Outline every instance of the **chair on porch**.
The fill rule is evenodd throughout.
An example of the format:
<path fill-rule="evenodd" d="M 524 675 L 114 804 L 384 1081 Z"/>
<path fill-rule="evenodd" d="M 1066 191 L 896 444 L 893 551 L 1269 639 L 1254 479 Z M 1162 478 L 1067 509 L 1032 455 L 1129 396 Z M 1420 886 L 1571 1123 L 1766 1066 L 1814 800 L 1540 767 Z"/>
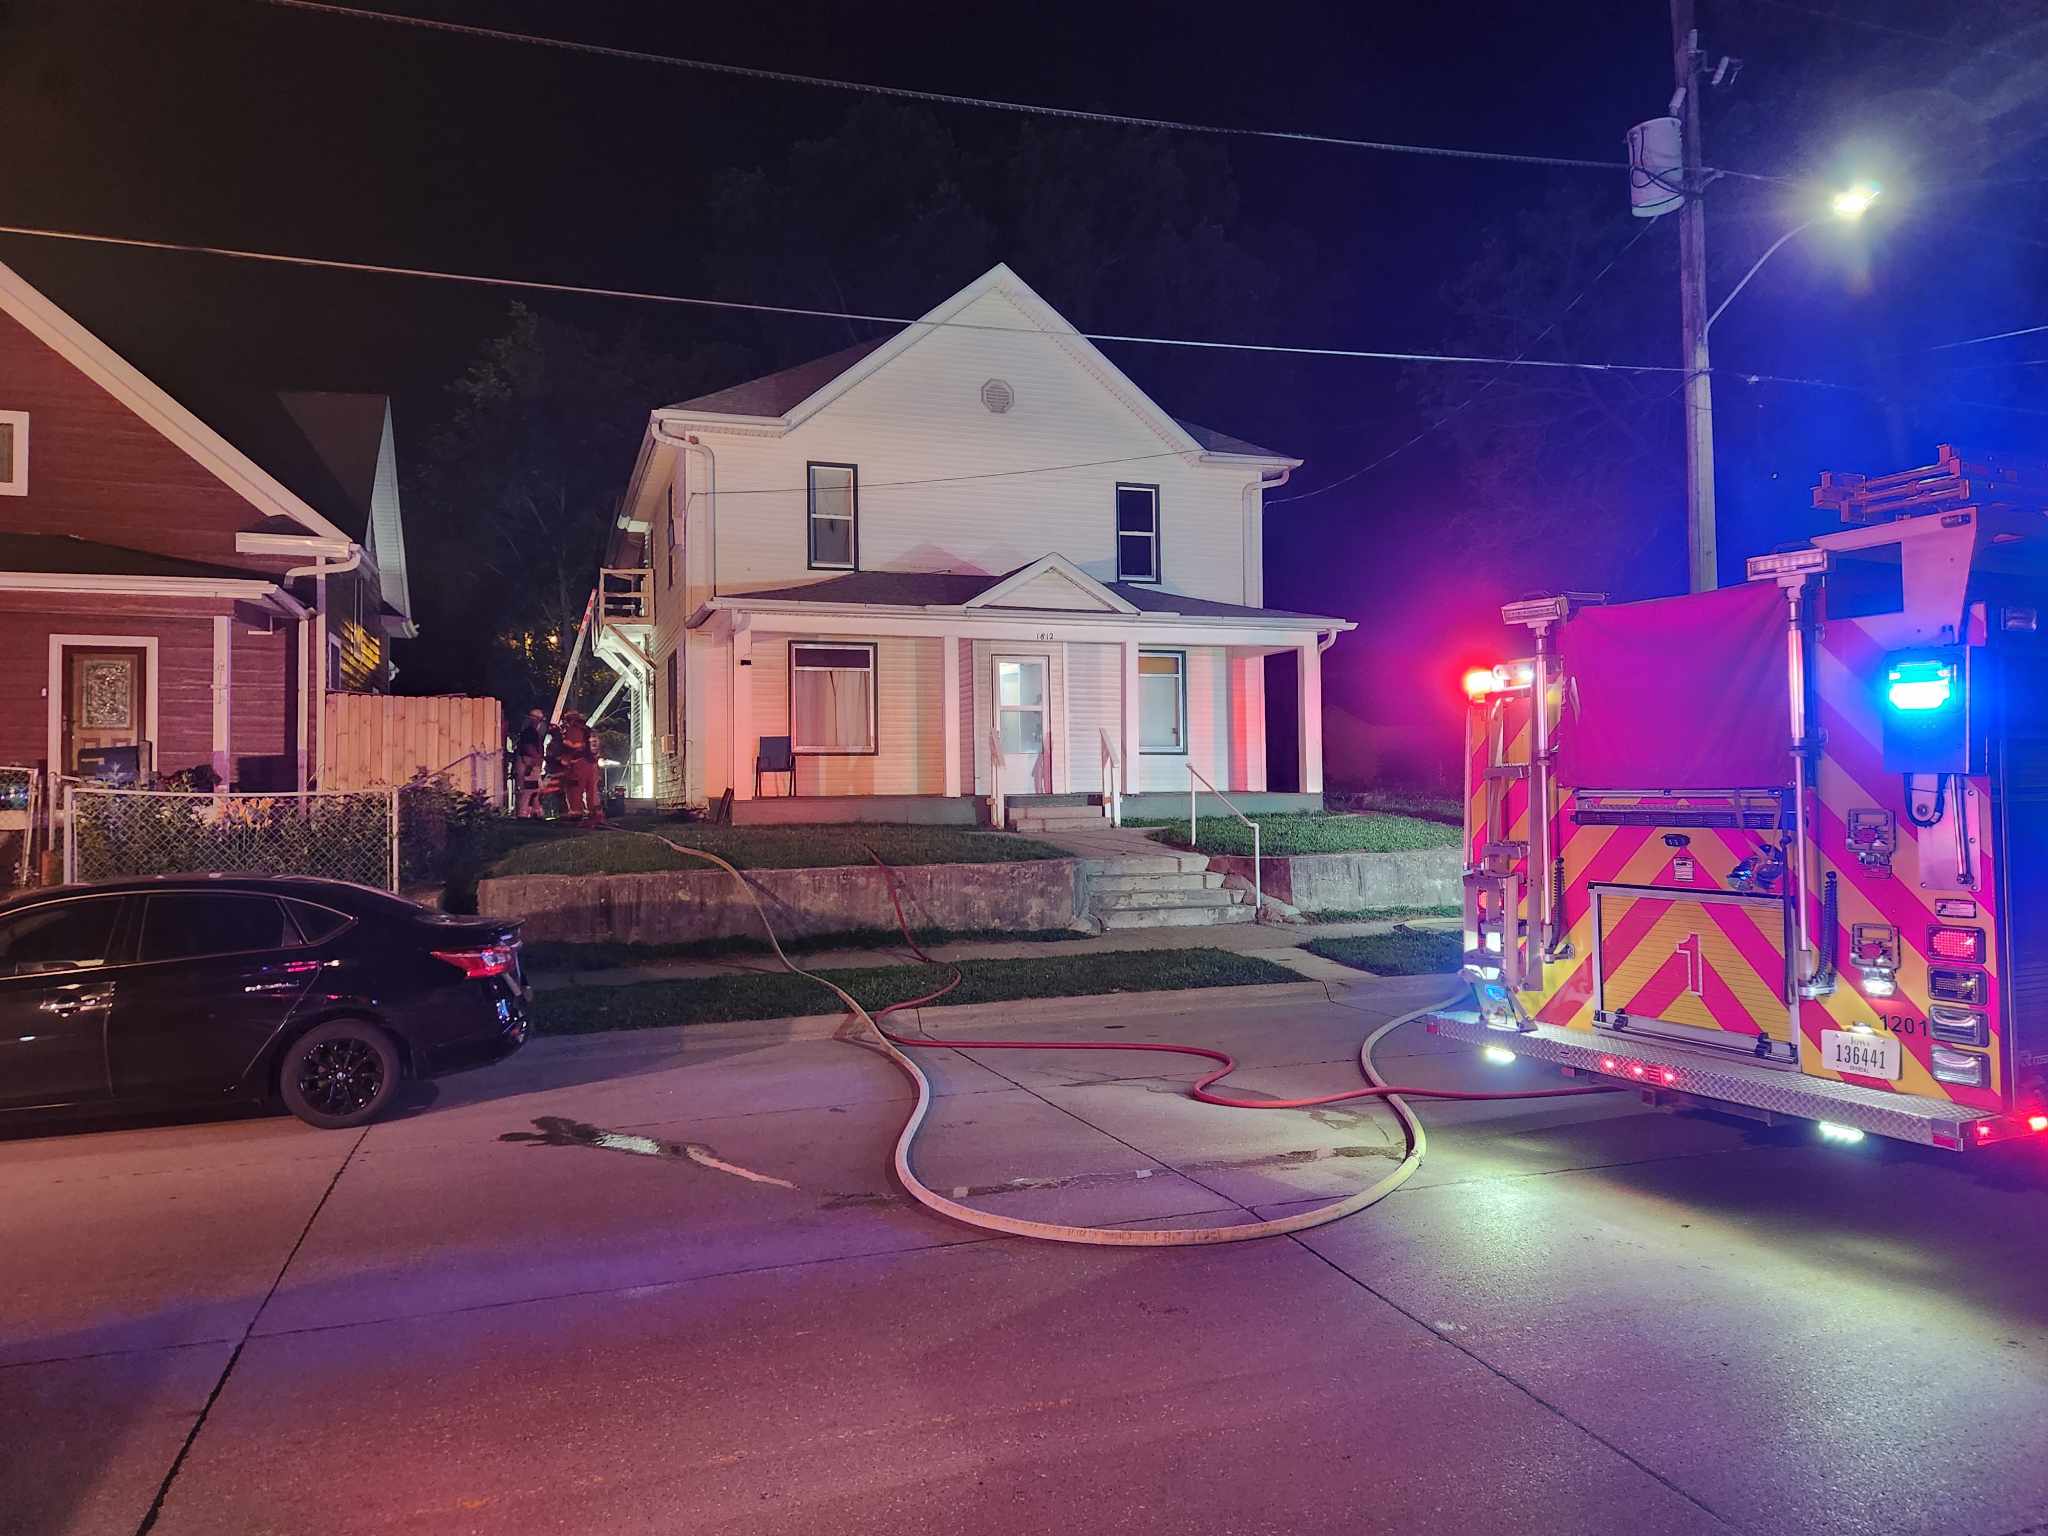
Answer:
<path fill-rule="evenodd" d="M 789 775 L 789 797 L 796 795 L 796 767 L 791 736 L 758 737 L 756 764 L 755 798 L 761 798 L 761 782 L 764 775 L 785 774 Z"/>

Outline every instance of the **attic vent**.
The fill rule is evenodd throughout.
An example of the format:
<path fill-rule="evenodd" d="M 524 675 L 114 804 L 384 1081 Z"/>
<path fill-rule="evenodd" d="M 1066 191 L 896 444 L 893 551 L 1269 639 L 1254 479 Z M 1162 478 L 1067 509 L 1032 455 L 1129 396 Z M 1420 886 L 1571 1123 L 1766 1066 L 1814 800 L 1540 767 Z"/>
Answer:
<path fill-rule="evenodd" d="M 1008 412 L 1014 404 L 1014 393 L 1007 381 L 992 377 L 980 387 L 980 400 L 991 413 L 1000 414 Z"/>

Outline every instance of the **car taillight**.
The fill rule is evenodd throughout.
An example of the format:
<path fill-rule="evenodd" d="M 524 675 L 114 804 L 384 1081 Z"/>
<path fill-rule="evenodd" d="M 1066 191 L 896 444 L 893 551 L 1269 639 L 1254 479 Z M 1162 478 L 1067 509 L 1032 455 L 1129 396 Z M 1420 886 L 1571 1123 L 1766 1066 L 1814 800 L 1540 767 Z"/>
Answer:
<path fill-rule="evenodd" d="M 504 974 L 512 969 L 516 956 L 516 946 L 491 946 L 470 950 L 432 951 L 434 957 L 459 969 L 470 979 L 479 979 Z"/>
<path fill-rule="evenodd" d="M 1935 926 L 1929 931 L 1929 947 L 1931 958 L 1944 961 L 1982 964 L 1985 951 L 1985 934 L 1982 928 Z"/>

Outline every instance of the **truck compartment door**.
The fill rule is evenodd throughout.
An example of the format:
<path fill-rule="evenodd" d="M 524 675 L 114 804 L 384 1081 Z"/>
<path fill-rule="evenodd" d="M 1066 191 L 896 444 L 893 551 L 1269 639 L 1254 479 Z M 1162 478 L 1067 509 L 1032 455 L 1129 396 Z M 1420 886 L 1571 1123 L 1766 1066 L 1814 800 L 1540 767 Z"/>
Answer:
<path fill-rule="evenodd" d="M 1792 1034 L 1789 907 L 1782 897 L 1609 885 L 1592 886 L 1595 939 L 1595 1026 L 1730 1050 L 1797 1067 L 1797 1047 Z"/>

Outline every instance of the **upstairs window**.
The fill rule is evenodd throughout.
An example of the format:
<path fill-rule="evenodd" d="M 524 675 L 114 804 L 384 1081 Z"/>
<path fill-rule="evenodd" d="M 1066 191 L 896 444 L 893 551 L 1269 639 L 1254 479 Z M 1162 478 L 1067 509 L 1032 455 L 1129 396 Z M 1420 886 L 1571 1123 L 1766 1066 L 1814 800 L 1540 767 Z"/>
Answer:
<path fill-rule="evenodd" d="M 1118 484 L 1116 488 L 1116 524 L 1117 580 L 1154 583 L 1161 581 L 1159 510 L 1159 488 L 1151 485 Z"/>
<path fill-rule="evenodd" d="M 856 570 L 857 566 L 857 471 L 854 465 L 815 463 L 807 465 L 808 493 L 808 566 L 814 569 Z"/>
<path fill-rule="evenodd" d="M 679 544 L 676 519 L 676 483 L 672 478 L 667 488 L 666 505 L 666 551 L 667 585 L 672 589 L 676 584 L 676 561 Z"/>
<path fill-rule="evenodd" d="M 27 492 L 27 461 L 29 416 L 26 412 L 0 411 L 0 495 L 26 496 Z"/>
<path fill-rule="evenodd" d="M 864 755 L 876 752 L 877 733 L 875 675 L 876 647 L 871 644 L 826 645 L 793 643 L 790 652 L 790 729 L 793 752 L 818 755 Z"/>

